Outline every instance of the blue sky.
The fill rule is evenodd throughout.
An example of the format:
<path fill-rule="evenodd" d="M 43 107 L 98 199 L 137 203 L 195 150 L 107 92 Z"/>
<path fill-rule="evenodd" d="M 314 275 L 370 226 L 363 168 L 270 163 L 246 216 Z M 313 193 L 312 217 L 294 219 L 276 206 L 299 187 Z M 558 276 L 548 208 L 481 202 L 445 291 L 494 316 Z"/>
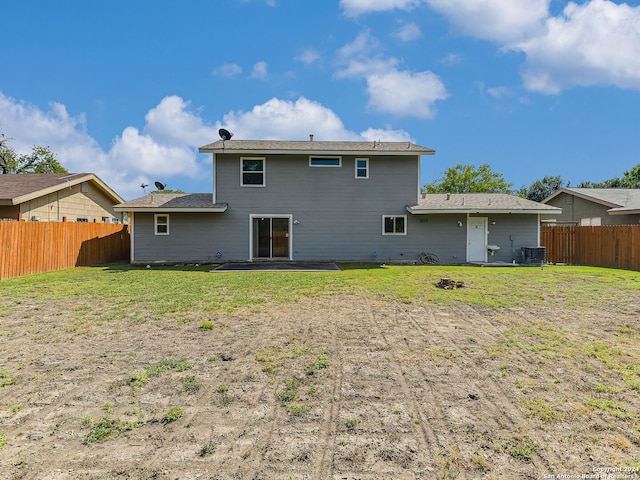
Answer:
<path fill-rule="evenodd" d="M 472 0 L 194 0 L 182 2 L 159 0 L 112 0 L 108 2 L 23 0 L 3 3 L 3 25 L 0 31 L 0 130 L 13 139 L 10 145 L 19 152 L 29 152 L 32 145 L 48 146 L 70 172 L 95 172 L 127 200 L 143 195 L 140 184 L 161 180 L 168 188 L 194 192 L 211 192 L 211 158 L 196 151 L 198 147 L 217 140 L 220 126 L 233 131 L 236 139 L 306 140 L 312 132 L 317 140 L 409 140 L 436 150 L 435 157 L 423 157 L 421 185 L 432 181 L 455 164 L 489 165 L 517 188 L 552 174 L 574 184 L 619 176 L 640 162 L 640 1 Z"/>

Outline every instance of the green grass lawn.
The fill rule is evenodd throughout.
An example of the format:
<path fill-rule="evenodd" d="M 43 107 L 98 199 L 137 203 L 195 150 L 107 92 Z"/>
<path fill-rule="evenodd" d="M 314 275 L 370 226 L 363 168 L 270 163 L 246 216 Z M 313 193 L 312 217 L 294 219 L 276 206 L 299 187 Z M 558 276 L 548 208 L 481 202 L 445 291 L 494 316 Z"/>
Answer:
<path fill-rule="evenodd" d="M 36 476 L 45 477 L 49 468 L 73 467 L 75 472 L 111 472 L 119 453 L 98 455 L 94 452 L 139 450 L 122 465 L 145 458 L 141 477 L 183 465 L 197 472 L 205 455 L 216 465 L 252 478 L 255 471 L 272 473 L 294 466 L 311 479 L 315 468 L 352 478 L 372 467 L 381 479 L 384 473 L 431 472 L 430 478 L 525 478 L 501 475 L 507 468 L 536 479 L 549 472 L 586 473 L 602 465 L 639 468 L 640 422 L 638 403 L 640 388 L 640 272 L 599 268 L 558 266 L 532 267 L 418 266 L 341 264 L 342 271 L 211 272 L 211 266 L 136 266 L 113 264 L 25 276 L 0 282 L 0 353 L 5 362 L 0 369 L 0 463 L 7 459 L 13 474 L 28 466 Z M 465 283 L 463 288 L 448 291 L 435 286 L 442 277 Z M 296 428 L 298 443 L 286 441 L 281 454 L 275 438 Z M 329 450 L 327 464 L 308 461 Z M 268 478 L 303 478 L 293 475 Z"/>
<path fill-rule="evenodd" d="M 174 266 L 145 268 L 120 264 L 98 267 L 83 267 L 1 281 L 0 316 L 10 311 L 17 303 L 43 300 L 74 304 L 73 308 L 84 317 L 99 314 L 103 321 L 107 317 L 131 317 L 140 319 L 170 316 L 187 320 L 202 313 L 216 313 L 259 312 L 266 304 L 294 302 L 300 298 L 342 295 L 360 295 L 411 302 L 461 303 L 490 308 L 504 308 L 535 305 L 562 306 L 576 309 L 603 308 L 625 311 L 629 293 L 638 291 L 640 284 L 640 272 L 599 268 L 566 266 L 489 268 L 461 266 L 382 266 L 370 264 L 341 264 L 342 271 L 320 272 L 210 272 L 211 266 Z M 443 277 L 465 282 L 465 288 L 450 290 L 437 289 L 434 284 Z"/>

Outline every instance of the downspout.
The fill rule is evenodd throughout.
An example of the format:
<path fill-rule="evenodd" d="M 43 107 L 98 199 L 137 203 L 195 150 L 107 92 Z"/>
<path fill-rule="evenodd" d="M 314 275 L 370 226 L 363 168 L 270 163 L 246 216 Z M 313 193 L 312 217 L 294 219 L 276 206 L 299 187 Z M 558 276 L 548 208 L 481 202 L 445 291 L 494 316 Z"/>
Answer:
<path fill-rule="evenodd" d="M 135 249 L 134 247 L 135 243 L 134 224 L 135 226 L 134 217 L 134 212 L 128 212 L 129 219 L 130 241 L 130 263 L 133 264 L 135 256 L 134 251 L 135 253 Z"/>
<path fill-rule="evenodd" d="M 417 189 L 417 198 L 416 205 L 419 205 L 420 200 L 421 196 L 421 184 L 420 186 L 421 181 L 420 177 L 421 173 L 421 156 L 417 154 L 418 167 L 417 184 L 418 182 Z"/>
<path fill-rule="evenodd" d="M 217 190 L 216 185 L 217 181 L 216 162 L 216 155 L 215 151 L 212 155 L 213 157 L 212 164 L 213 180 L 212 178 L 213 184 L 212 186 L 213 190 L 213 197 L 212 195 L 213 204 L 217 204 Z"/>

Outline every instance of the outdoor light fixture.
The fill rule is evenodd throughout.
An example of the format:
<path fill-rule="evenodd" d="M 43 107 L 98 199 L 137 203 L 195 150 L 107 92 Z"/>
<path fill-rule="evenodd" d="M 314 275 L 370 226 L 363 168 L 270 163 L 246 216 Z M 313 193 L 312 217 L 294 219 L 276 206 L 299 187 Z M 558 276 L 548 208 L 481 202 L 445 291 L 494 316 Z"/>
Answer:
<path fill-rule="evenodd" d="M 458 227 L 462 227 L 463 226 L 463 222 L 462 221 L 458 221 L 458 223 L 457 221 Z"/>

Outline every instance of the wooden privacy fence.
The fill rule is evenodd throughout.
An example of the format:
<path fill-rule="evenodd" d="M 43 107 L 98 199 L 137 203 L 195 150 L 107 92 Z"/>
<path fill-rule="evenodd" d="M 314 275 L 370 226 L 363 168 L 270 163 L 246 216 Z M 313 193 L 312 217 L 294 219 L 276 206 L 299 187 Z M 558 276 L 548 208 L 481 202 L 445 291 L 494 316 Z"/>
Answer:
<path fill-rule="evenodd" d="M 130 244 L 129 226 L 95 223 L 11 222 L 0 222 L 0 280 L 35 273 L 51 271 L 78 266 L 83 266 L 125 260 L 129 260 Z"/>
<path fill-rule="evenodd" d="M 633 270 L 640 270 L 640 225 L 613 225 L 609 226 L 543 226 L 541 233 L 541 243 L 546 249 L 547 262 L 606 267 Z"/>

